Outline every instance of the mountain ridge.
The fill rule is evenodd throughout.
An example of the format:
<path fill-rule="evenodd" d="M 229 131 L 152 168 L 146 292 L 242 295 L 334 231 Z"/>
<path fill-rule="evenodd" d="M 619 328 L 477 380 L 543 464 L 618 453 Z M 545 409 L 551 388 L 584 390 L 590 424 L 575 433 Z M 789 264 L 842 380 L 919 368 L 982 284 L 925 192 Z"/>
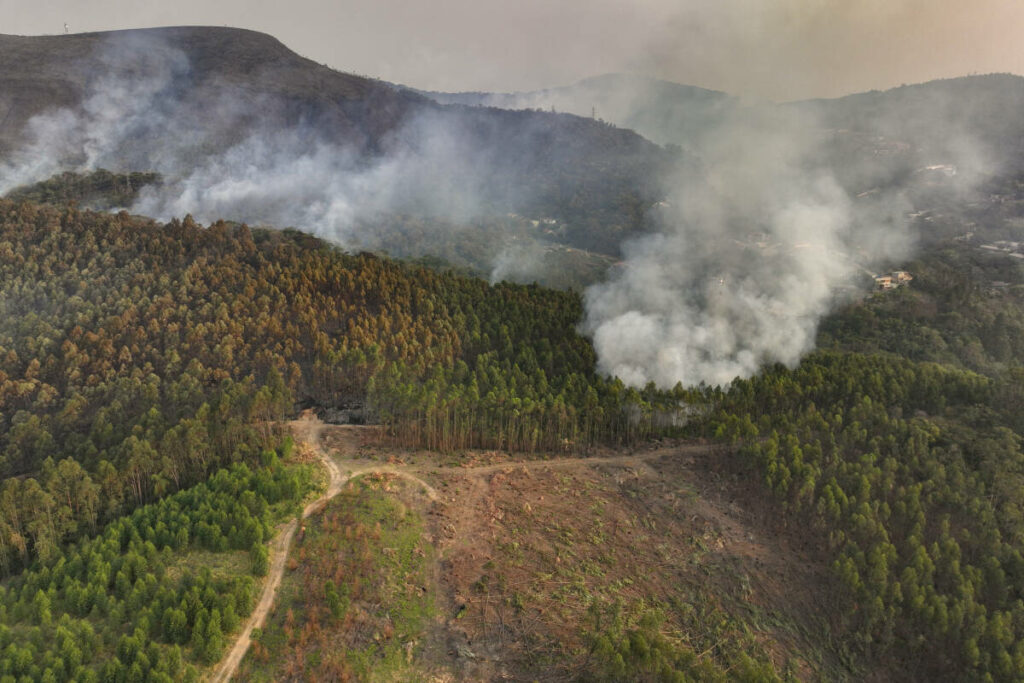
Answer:
<path fill-rule="evenodd" d="M 638 75 L 612 73 L 590 77 L 570 84 L 531 91 L 505 93 L 412 91 L 442 102 L 515 108 L 554 108 L 583 116 L 594 115 L 633 129 L 660 144 L 685 144 L 720 127 L 745 118 L 774 115 L 778 112 L 802 115 L 823 128 L 878 134 L 907 141 L 918 147 L 943 151 L 951 133 L 975 136 L 998 163 L 1016 167 L 1016 159 L 1024 155 L 1024 126 L 1010 117 L 999 118 L 998 113 L 1024 107 L 1024 76 L 1006 73 L 959 76 L 826 98 L 813 98 L 773 103 L 745 103 L 741 98 L 725 92 Z M 934 123 L 922 128 L 921 121 Z"/>

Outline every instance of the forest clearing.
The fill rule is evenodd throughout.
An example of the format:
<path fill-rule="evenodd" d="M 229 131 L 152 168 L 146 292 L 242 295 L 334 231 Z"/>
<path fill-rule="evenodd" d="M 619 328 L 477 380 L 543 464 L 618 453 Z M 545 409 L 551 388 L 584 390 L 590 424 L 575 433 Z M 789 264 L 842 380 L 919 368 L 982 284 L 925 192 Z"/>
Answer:
<path fill-rule="evenodd" d="M 513 459 L 498 453 L 464 454 L 463 464 L 447 464 L 441 454 L 400 450 L 380 444 L 376 427 L 327 425 L 308 410 L 289 425 L 300 447 L 316 454 L 331 471 L 331 489 L 307 508 L 302 528 L 319 523 L 316 516 L 340 490 L 351 492 L 356 477 L 399 505 L 398 519 L 411 514 L 422 520 L 421 538 L 427 548 L 418 591 L 433 605 L 415 633 L 394 633 L 394 658 L 380 626 L 359 659 L 349 657 L 341 643 L 356 644 L 361 619 L 355 594 L 345 616 L 336 620 L 316 612 L 320 596 L 304 594 L 306 614 L 286 599 L 270 605 L 278 585 L 307 571 L 297 556 L 325 565 L 320 553 L 304 554 L 305 537 L 294 541 L 295 521 L 286 525 L 284 545 L 275 539 L 275 553 L 260 603 L 212 680 L 229 680 L 239 666 L 239 680 L 277 680 L 398 677 L 408 680 L 564 679 L 581 670 L 602 671 L 587 615 L 619 610 L 624 624 L 637 626 L 645 611 L 661 604 L 669 607 L 661 630 L 672 635 L 675 646 L 694 648 L 693 670 L 724 675 L 734 666 L 756 667 L 757 660 L 781 670 L 818 678 L 835 665 L 836 653 L 825 653 L 815 637 L 816 599 L 826 580 L 784 530 L 738 502 L 739 484 L 724 477 L 710 461 L 730 449 L 702 443 L 651 444 L 637 449 L 602 449 L 591 458 Z M 282 619 L 306 632 L 282 642 L 272 634 Z M 712 592 L 726 599 L 704 604 L 674 598 Z M 255 628 L 260 644 L 243 659 Z M 792 591 L 800 585 L 806 597 L 794 602 Z M 288 563 L 279 553 L 281 545 L 290 546 Z M 385 562 L 394 555 L 394 548 L 382 548 Z M 748 647 L 753 654 L 745 662 L 739 653 Z M 330 635 L 310 633 L 310 623 Z M 717 625 L 702 623 L 717 614 Z M 388 611 L 387 601 L 373 606 Z"/>

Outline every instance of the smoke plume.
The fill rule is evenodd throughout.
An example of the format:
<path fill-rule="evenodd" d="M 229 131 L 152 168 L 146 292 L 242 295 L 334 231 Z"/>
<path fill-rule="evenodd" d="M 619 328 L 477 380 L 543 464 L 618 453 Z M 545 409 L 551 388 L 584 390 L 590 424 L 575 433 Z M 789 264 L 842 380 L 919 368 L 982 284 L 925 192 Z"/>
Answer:
<path fill-rule="evenodd" d="M 102 166 L 138 169 L 154 160 L 167 166 L 169 154 L 183 152 L 188 127 L 198 118 L 177 96 L 188 76 L 188 58 L 179 49 L 127 35 L 102 49 L 97 56 L 99 68 L 84 75 L 85 94 L 79 107 L 46 111 L 30 118 L 23 135 L 27 143 L 0 165 L 0 195 L 19 185 L 46 179 L 59 171 L 95 169 Z M 156 138 L 179 141 L 169 149 L 155 143 Z"/>
<path fill-rule="evenodd" d="M 22 185 L 47 179 L 60 171 L 90 171 L 98 168 L 157 171 L 166 182 L 144 188 L 131 211 L 166 220 L 188 214 L 205 223 L 223 219 L 281 227 L 296 227 L 349 248 L 373 247 L 375 235 L 356 233 L 357 226 L 382 212 L 411 212 L 461 223 L 480 215 L 495 201 L 516 202 L 512 194 L 499 195 L 490 188 L 502 161 L 473 148 L 456 121 L 424 106 L 383 139 L 383 149 L 369 155 L 357 136 L 336 135 L 331 121 L 318 120 L 316 113 L 290 111 L 293 102 L 250 92 L 241 84 L 199 77 L 183 52 L 149 34 L 144 37 L 118 34 L 103 46 L 97 76 L 88 79 L 80 106 L 43 112 L 29 120 L 24 133 L 27 144 L 0 165 L 0 195 Z"/>
<path fill-rule="evenodd" d="M 987 163 L 969 138 L 951 138 L 938 160 L 883 148 L 885 141 L 840 135 L 815 106 L 745 108 L 730 99 L 702 91 L 685 93 L 703 102 L 697 122 L 679 112 L 652 117 L 621 107 L 620 116 L 649 123 L 659 140 L 680 143 L 690 160 L 666 185 L 673 189 L 651 212 L 654 229 L 621 245 L 622 261 L 584 294 L 586 313 L 581 328 L 592 337 L 601 369 L 631 385 L 721 384 L 756 373 L 766 362 L 794 364 L 813 346 L 818 322 L 839 300 L 861 293 L 871 271 L 907 256 L 915 243 L 906 219 L 912 210 L 897 179 L 925 161 L 969 160 L 976 169 Z M 526 176 L 536 159 L 504 150 L 480 150 L 461 124 L 438 108 L 424 107 L 388 134 L 374 154 L 331 136 L 317 120 L 283 115 L 280 102 L 245 93 L 236 83 L 195 82 L 195 73 L 184 53 L 150 40 L 112 44 L 104 58 L 108 68 L 90 83 L 81 108 L 39 114 L 28 123 L 28 145 L 0 167 L 0 190 L 47 178 L 59 171 L 104 168 L 160 171 L 167 181 L 145 189 L 130 210 L 164 219 L 189 213 L 205 223 L 222 218 L 281 227 L 294 226 L 350 248 L 373 247 L 378 236 L 367 230 L 381 212 L 436 216 L 434 240 L 458 240 L 456 225 L 532 202 L 527 190 L 510 182 L 512 168 Z M 511 240 L 494 248 L 491 278 L 542 279 L 547 263 L 543 246 Z M 631 93 L 648 92 L 658 84 L 647 82 Z M 552 121 L 537 114 L 537 127 Z"/>
<path fill-rule="evenodd" d="M 737 110 L 699 137 L 686 139 L 701 162 L 675 178 L 674 191 L 661 208 L 657 231 L 624 244 L 624 262 L 606 281 L 586 289 L 584 331 L 592 335 L 601 370 L 631 385 L 719 385 L 754 374 L 767 363 L 779 362 L 792 367 L 813 347 L 819 321 L 842 300 L 859 297 L 873 284 L 869 276 L 910 256 L 918 238 L 908 218 L 915 209 L 906 195 L 925 165 L 937 163 L 958 178 L 944 179 L 946 196 L 966 191 L 978 178 L 978 170 L 994 168 L 993 159 L 976 140 L 939 117 L 922 116 L 909 125 L 943 130 L 941 147 L 923 151 L 879 136 L 861 136 L 826 128 L 822 112 L 812 105 Z M 895 130 L 908 121 L 879 121 L 875 123 Z"/>

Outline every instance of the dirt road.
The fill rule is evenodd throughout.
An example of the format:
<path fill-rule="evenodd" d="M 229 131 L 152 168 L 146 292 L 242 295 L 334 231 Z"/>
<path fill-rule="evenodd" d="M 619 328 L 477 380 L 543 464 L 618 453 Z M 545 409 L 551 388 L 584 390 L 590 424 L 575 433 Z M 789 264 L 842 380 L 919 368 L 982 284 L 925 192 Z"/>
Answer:
<path fill-rule="evenodd" d="M 408 471 L 446 473 L 459 473 L 477 475 L 515 469 L 538 470 L 550 469 L 558 470 L 607 465 L 641 468 L 651 461 L 670 456 L 676 457 L 699 454 L 705 454 L 721 450 L 720 446 L 715 445 L 693 444 L 694 445 L 676 446 L 669 449 L 660 449 L 647 452 L 615 456 L 604 456 L 561 458 L 546 460 L 509 461 L 496 464 L 472 467 L 411 467 Z"/>
<path fill-rule="evenodd" d="M 354 459 L 358 445 L 355 438 L 342 443 L 342 458 L 336 459 L 326 452 L 322 445 L 322 433 L 326 425 L 311 411 L 307 411 L 289 425 L 297 440 L 311 448 L 327 468 L 330 478 L 326 493 L 307 505 L 302 514 L 304 519 L 320 511 L 352 479 L 371 474 L 389 474 L 417 484 L 431 501 L 439 500 L 438 493 L 432 486 L 417 475 L 431 473 L 454 473 L 480 475 L 511 469 L 521 468 L 530 470 L 565 469 L 603 465 L 617 465 L 640 469 L 646 467 L 648 462 L 670 455 L 675 456 L 710 452 L 718 447 L 705 445 L 694 445 L 612 457 L 566 458 L 546 460 L 512 461 L 499 464 L 476 467 L 405 467 Z M 230 650 L 217 667 L 209 680 L 218 683 L 229 681 L 236 671 L 250 645 L 253 630 L 262 626 L 271 609 L 284 573 L 289 548 L 297 527 L 296 519 L 282 526 L 270 547 L 270 568 L 258 603 Z"/>
<path fill-rule="evenodd" d="M 295 519 L 282 526 L 270 547 L 270 566 L 258 603 L 229 651 L 215 669 L 209 680 L 218 683 L 229 681 L 236 671 L 250 645 L 253 630 L 261 627 L 273 605 L 275 596 L 283 577 L 289 548 L 298 526 Z M 325 465 L 329 475 L 328 487 L 323 495 L 306 506 L 303 511 L 303 520 L 323 509 L 330 500 L 340 492 L 345 483 L 352 479 L 369 474 L 390 473 L 421 485 L 431 500 L 437 500 L 437 493 L 431 486 L 415 475 L 386 465 L 376 465 L 359 468 L 351 467 L 343 474 L 340 465 L 321 447 L 321 434 L 325 425 L 311 412 L 305 412 L 299 419 L 292 422 L 290 426 L 297 439 L 310 447 Z M 341 462 L 351 465 L 357 462 L 346 459 Z"/>

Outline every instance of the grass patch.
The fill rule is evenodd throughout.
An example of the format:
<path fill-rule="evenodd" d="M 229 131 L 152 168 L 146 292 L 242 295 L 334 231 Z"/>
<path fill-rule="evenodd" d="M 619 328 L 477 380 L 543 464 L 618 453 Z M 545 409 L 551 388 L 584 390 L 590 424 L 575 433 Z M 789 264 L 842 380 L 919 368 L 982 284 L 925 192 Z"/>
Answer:
<path fill-rule="evenodd" d="M 320 515 L 307 520 L 291 552 L 296 568 L 285 574 L 275 609 L 240 669 L 238 680 L 265 681 L 288 679 L 321 680 L 417 680 L 415 657 L 426 629 L 437 612 L 432 584 L 427 570 L 433 561 L 433 547 L 424 540 L 423 520 L 393 495 L 382 490 L 382 481 L 367 476 L 334 498 Z"/>
<path fill-rule="evenodd" d="M 241 551 L 214 552 L 206 550 L 197 549 L 183 554 L 174 554 L 172 562 L 166 567 L 167 577 L 173 580 L 179 580 L 186 576 L 196 575 L 201 571 L 205 569 L 209 570 L 213 577 L 217 578 L 249 575 L 250 571 L 249 551 Z"/>

